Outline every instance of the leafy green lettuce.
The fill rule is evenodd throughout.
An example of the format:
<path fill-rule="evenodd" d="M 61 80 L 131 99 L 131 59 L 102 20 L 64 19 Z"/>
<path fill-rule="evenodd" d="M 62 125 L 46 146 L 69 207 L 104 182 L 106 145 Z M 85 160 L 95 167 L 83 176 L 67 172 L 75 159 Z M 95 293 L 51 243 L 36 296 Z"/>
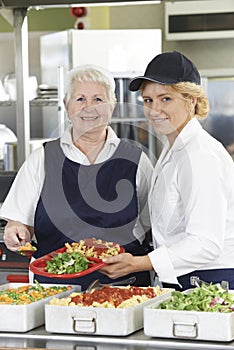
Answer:
<path fill-rule="evenodd" d="M 194 288 L 193 290 L 186 292 L 173 291 L 171 295 L 170 299 L 163 302 L 158 306 L 159 309 L 176 310 L 201 311 L 210 312 L 221 312 L 228 313 L 234 311 L 234 294 L 228 292 L 221 287 L 220 284 L 211 284 L 208 286 L 202 284 L 201 288 Z"/>
<path fill-rule="evenodd" d="M 88 269 L 88 265 L 91 263 L 88 259 L 78 252 L 66 253 L 68 252 L 64 252 L 56 255 L 50 260 L 46 261 L 46 266 L 45 268 L 48 273 L 57 274 L 71 274 L 84 271 L 84 270 Z"/>

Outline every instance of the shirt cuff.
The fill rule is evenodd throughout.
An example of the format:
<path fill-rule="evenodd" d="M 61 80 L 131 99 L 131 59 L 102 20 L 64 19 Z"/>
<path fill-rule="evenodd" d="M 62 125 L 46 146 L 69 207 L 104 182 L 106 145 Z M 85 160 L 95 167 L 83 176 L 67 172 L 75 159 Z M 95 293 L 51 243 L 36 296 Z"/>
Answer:
<path fill-rule="evenodd" d="M 175 284 L 179 284 L 175 271 L 169 256 L 166 246 L 161 246 L 154 250 L 148 254 L 149 257 L 153 267 L 157 274 L 160 281 L 166 283 Z"/>

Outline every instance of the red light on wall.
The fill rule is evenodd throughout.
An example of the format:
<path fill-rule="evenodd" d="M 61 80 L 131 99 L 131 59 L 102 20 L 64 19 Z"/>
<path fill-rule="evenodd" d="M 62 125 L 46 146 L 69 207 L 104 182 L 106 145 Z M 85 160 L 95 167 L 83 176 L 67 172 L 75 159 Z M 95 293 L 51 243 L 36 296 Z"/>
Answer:
<path fill-rule="evenodd" d="M 88 29 L 90 28 L 90 24 L 88 19 L 86 18 L 82 19 L 84 18 L 80 19 L 78 17 L 74 24 L 74 28 L 79 30 Z"/>
<path fill-rule="evenodd" d="M 77 29 L 81 30 L 85 28 L 85 26 L 83 22 L 78 22 L 77 25 Z"/>
<path fill-rule="evenodd" d="M 71 14 L 75 17 L 77 18 L 86 16 L 87 14 L 87 8 L 85 7 L 72 7 L 71 10 Z"/>

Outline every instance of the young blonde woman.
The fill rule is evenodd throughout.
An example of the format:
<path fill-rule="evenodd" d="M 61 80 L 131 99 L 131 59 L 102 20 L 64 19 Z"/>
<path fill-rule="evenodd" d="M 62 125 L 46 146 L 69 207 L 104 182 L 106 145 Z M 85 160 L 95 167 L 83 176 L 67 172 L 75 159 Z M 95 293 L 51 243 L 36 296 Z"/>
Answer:
<path fill-rule="evenodd" d="M 130 271 L 136 271 L 151 270 L 155 271 L 164 287 L 170 286 L 180 290 L 191 288 L 190 277 L 195 275 L 206 281 L 215 283 L 224 280 L 228 281 L 231 288 L 234 288 L 234 167 L 233 160 L 223 146 L 203 129 L 198 119 L 207 116 L 209 109 L 208 100 L 202 88 L 199 72 L 193 63 L 181 53 L 175 51 L 163 53 L 157 56 L 148 64 L 144 76 L 134 78 L 130 84 L 130 91 L 140 90 L 143 98 L 145 115 L 163 144 L 163 148 L 154 170 L 149 198 L 149 204 L 154 244 L 154 250 L 143 257 L 123 256 L 107 259 L 106 273 L 113 278 Z"/>

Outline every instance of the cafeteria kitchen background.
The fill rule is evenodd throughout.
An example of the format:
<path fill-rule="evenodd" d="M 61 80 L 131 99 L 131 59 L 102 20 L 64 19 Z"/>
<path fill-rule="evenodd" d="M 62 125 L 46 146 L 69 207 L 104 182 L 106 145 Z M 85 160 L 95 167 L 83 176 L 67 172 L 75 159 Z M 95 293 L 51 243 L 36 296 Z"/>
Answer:
<path fill-rule="evenodd" d="M 195 0 L 191 1 L 150 1 L 146 4 L 136 4 L 116 6 L 88 6 L 79 8 L 84 10 L 84 17 L 76 17 L 75 8 L 65 7 L 60 5 L 49 7 L 38 6 L 15 9 L 4 8 L 4 1 L 0 2 L 0 44 L 1 51 L 0 60 L 0 121 L 18 137 L 18 150 L 12 141 L 5 150 L 5 158 L 3 152 L 3 137 L 0 155 L 0 206 L 4 199 L 13 180 L 19 166 L 27 155 L 45 139 L 60 133 L 61 122 L 65 115 L 61 104 L 63 73 L 74 64 L 85 63 L 85 54 L 81 61 L 71 58 L 71 47 L 70 38 L 77 35 L 77 43 L 80 36 L 85 36 L 84 31 L 90 36 L 103 32 L 103 41 L 99 35 L 100 50 L 96 51 L 92 63 L 102 64 L 114 73 L 117 83 L 117 95 L 120 102 L 112 123 L 119 136 L 133 138 L 147 148 L 153 161 L 156 161 L 152 154 L 160 154 L 160 146 L 151 133 L 144 120 L 141 107 L 136 107 L 139 102 L 139 95 L 127 92 L 128 82 L 132 74 L 141 73 L 147 61 L 155 52 L 177 50 L 183 53 L 194 61 L 201 72 L 204 86 L 207 90 L 211 106 L 210 116 L 203 122 L 204 127 L 227 147 L 234 143 L 234 0 L 219 1 L 215 0 Z M 6 250 L 2 241 L 3 226 L 0 228 L 0 256 L 1 284 L 10 275 L 20 278 L 27 273 L 27 261 Z M 28 71 L 30 91 L 29 104 L 26 103 L 26 116 L 18 111 L 25 110 L 25 104 L 15 99 L 16 88 L 15 65 Z M 111 44 L 111 51 L 105 52 L 109 60 L 103 55 L 103 47 L 107 42 L 106 35 L 112 31 L 113 35 Z M 134 43 L 133 47 L 121 46 L 122 40 L 120 33 L 124 36 L 126 29 L 130 34 L 130 41 Z M 86 51 L 90 61 L 90 54 L 88 50 L 91 46 L 90 38 L 85 46 L 85 39 L 81 45 L 81 52 Z M 135 57 L 132 67 L 128 66 L 126 57 L 131 55 L 131 49 Z M 21 43 L 23 47 L 15 47 L 15 40 Z M 187 27 L 179 27 L 182 22 L 187 23 Z M 27 38 L 25 38 L 25 21 L 27 26 Z M 53 41 L 53 50 L 47 50 L 51 45 Z M 146 41 L 141 40 L 145 32 Z M 47 1 L 55 5 L 57 1 Z M 22 29 L 18 22 L 22 19 Z M 5 222 L 0 221 L 1 227 Z M 59 57 L 63 51 L 63 58 Z M 77 54 L 79 59 L 79 49 Z"/>

